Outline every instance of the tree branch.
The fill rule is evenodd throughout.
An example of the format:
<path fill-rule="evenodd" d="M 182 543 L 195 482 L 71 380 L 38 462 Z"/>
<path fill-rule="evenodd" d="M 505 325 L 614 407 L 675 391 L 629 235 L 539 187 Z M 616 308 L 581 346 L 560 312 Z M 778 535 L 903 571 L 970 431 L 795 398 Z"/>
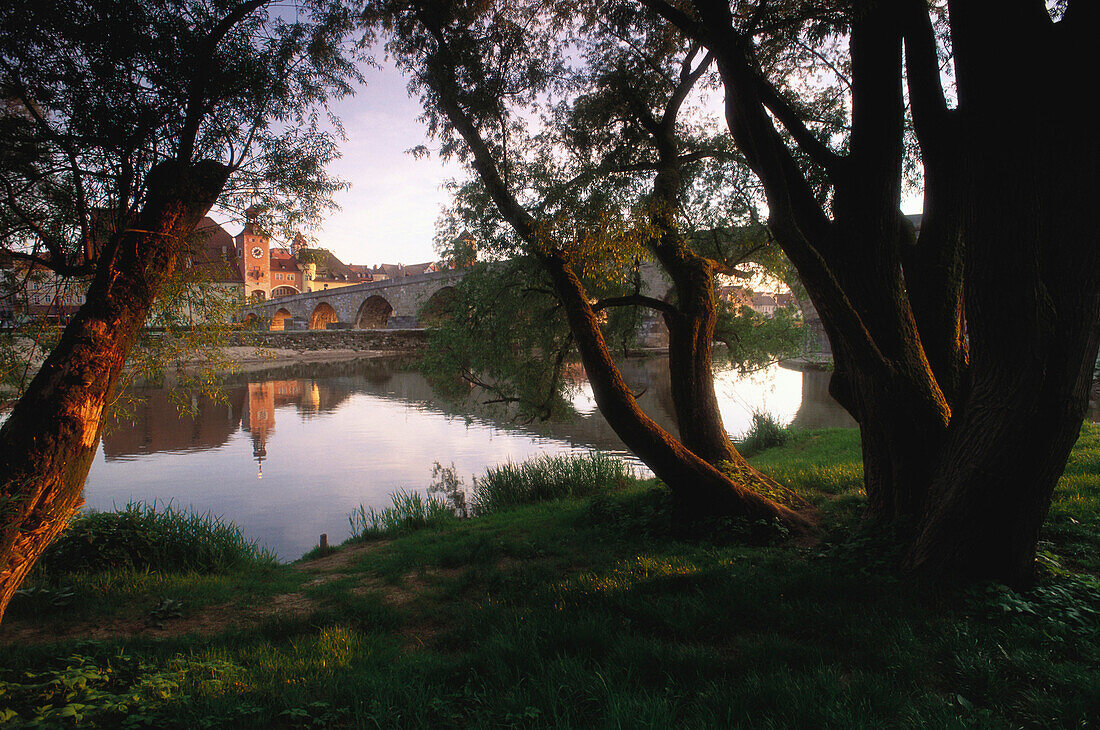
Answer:
<path fill-rule="evenodd" d="M 936 50 L 935 31 L 924 0 L 906 0 L 906 11 L 904 25 L 906 72 L 910 103 L 917 138 L 926 154 L 941 150 L 949 117 L 949 112 L 940 76 L 939 60 Z"/>
<path fill-rule="evenodd" d="M 501 176 L 491 152 L 473 121 L 458 101 L 458 95 L 455 90 L 456 80 L 450 50 L 441 28 L 418 6 L 415 12 L 421 23 L 435 39 L 437 46 L 435 53 L 428 56 L 427 63 L 434 68 L 429 81 L 439 100 L 440 105 L 456 129 L 466 142 L 473 157 L 473 165 L 504 218 L 509 222 L 524 241 L 533 246 L 539 243 L 534 219 L 521 205 L 509 189 Z"/>
<path fill-rule="evenodd" d="M 803 151 L 817 164 L 824 168 L 827 172 L 834 173 L 844 160 L 820 140 L 808 127 L 788 99 L 783 96 L 774 85 L 761 74 L 755 74 L 758 86 L 758 92 L 763 103 L 785 127 Z"/>
<path fill-rule="evenodd" d="M 592 311 L 597 312 L 607 308 L 629 306 L 642 306 L 669 314 L 678 314 L 677 308 L 670 304 L 658 299 L 638 294 L 602 299 L 592 305 Z"/>
<path fill-rule="evenodd" d="M 685 13 L 664 0 L 638 0 L 641 4 L 650 9 L 674 25 L 687 36 L 694 39 L 701 39 L 704 34 L 700 23 Z"/>
<path fill-rule="evenodd" d="M 237 24 L 255 10 L 267 4 L 272 0 L 247 0 L 228 13 L 204 38 L 196 53 L 200 66 L 192 75 L 188 91 L 188 98 L 184 121 L 179 137 L 181 142 L 177 157 L 182 162 L 189 162 L 194 152 L 201 120 L 205 115 L 205 94 L 210 75 L 209 71 L 218 45 Z"/>

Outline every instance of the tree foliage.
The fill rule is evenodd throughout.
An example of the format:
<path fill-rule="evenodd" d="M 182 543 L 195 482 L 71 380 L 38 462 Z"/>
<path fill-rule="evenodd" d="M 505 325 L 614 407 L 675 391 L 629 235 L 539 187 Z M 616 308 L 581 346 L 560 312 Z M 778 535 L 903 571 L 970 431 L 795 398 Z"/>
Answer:
<path fill-rule="evenodd" d="M 188 260 L 194 228 L 216 201 L 232 207 L 245 200 L 270 198 L 289 222 L 318 215 L 338 185 L 323 169 L 336 153 L 333 136 L 321 128 L 316 108 L 331 96 L 347 93 L 359 71 L 341 42 L 352 26 L 349 10 L 336 2 L 307 0 L 289 14 L 274 13 L 267 0 L 152 0 L 128 3 L 98 0 L 70 3 L 18 0 L 0 7 L 0 93 L 6 102 L 0 118 L 7 143 L 0 152 L 0 241 L 9 259 L 66 276 L 91 276 L 86 300 L 0 430 L 0 613 L 38 556 L 80 504 L 80 493 L 127 358 L 159 293 L 172 286 L 177 262 Z"/>
<path fill-rule="evenodd" d="M 706 433 L 718 435 L 713 455 L 699 456 L 645 415 L 616 366 L 600 325 L 600 311 L 613 303 L 608 300 L 594 302 L 584 283 L 598 276 L 627 281 L 632 265 L 652 234 L 653 225 L 636 223 L 659 216 L 661 234 L 678 238 L 663 209 L 670 196 L 658 196 L 658 205 L 643 206 L 642 215 L 606 204 L 598 187 L 585 188 L 586 175 L 568 177 L 561 174 L 573 163 L 539 127 L 531 124 L 522 104 L 536 105 L 563 88 L 562 55 L 556 34 L 566 31 L 571 21 L 555 7 L 542 4 L 487 4 L 472 6 L 430 2 L 385 3 L 383 17 L 393 33 L 389 49 L 413 78 L 413 88 L 421 93 L 427 119 L 443 150 L 468 162 L 485 192 L 472 200 L 490 201 L 499 222 L 495 239 L 506 245 L 511 242 L 540 265 L 561 305 L 599 407 L 615 431 L 677 494 L 685 514 L 730 513 L 762 519 L 777 519 L 804 530 L 806 521 L 788 507 L 760 494 L 783 493 L 779 487 L 743 462 L 736 481 L 716 469 L 714 463 L 738 457 L 723 429 L 713 427 L 717 418 L 679 418 L 681 431 L 706 423 Z M 703 306 L 698 313 L 635 293 L 630 299 L 645 302 L 677 320 L 677 332 L 691 340 L 672 351 L 688 353 L 677 370 L 701 397 L 674 398 L 674 402 L 707 404 L 706 413 L 719 418 L 709 375 L 711 336 L 693 337 L 688 332 L 713 327 L 712 263 L 691 259 L 681 244 L 671 240 L 670 257 L 684 259 L 683 274 L 692 280 Z M 697 72 L 688 68 L 676 88 L 689 87 Z M 692 65 L 696 53 L 689 52 L 685 64 Z"/>
<path fill-rule="evenodd" d="M 891 525 L 916 569 L 967 579 L 992 577 L 1023 586 L 1032 579 L 1036 539 L 1056 480 L 1080 427 L 1087 398 L 1085 376 L 1100 338 L 1100 267 L 1085 218 L 1094 189 L 1099 147 L 1092 138 L 1079 145 L 1074 135 L 1090 114 L 1072 85 L 1072 70 L 1090 66 L 1088 31 L 1097 21 L 1096 4 L 1080 1 L 1061 3 L 875 2 L 833 3 L 640 0 L 713 52 L 725 90 L 725 117 L 732 137 L 766 192 L 769 228 L 796 268 L 828 331 L 836 363 L 831 390 L 861 425 L 868 498 L 872 514 Z M 899 213 L 901 194 L 914 182 L 923 182 L 924 209 L 919 232 Z"/>

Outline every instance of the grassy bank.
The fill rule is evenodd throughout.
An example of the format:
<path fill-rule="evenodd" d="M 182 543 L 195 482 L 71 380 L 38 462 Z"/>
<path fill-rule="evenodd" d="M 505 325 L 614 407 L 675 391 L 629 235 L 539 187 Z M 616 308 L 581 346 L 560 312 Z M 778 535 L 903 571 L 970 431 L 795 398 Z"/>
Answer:
<path fill-rule="evenodd" d="M 14 611 L 0 633 L 0 722 L 16 727 L 39 716 L 56 726 L 72 726 L 61 714 L 83 715 L 82 725 L 180 727 L 960 727 L 1090 727 L 1100 719 L 1100 564 L 1100 428 L 1087 426 L 1059 488 L 1044 537 L 1042 582 L 1028 595 L 988 586 L 961 592 L 938 592 L 898 578 L 890 556 L 858 519 L 862 504 L 858 439 L 850 430 L 796 434 L 754 458 L 756 464 L 814 501 L 824 513 L 823 541 L 809 549 L 768 542 L 735 524 L 714 524 L 688 535 L 676 528 L 663 489 L 624 478 L 594 491 L 535 494 L 516 473 L 506 473 L 510 503 L 473 520 L 453 520 L 348 544 L 328 555 L 286 567 L 254 561 L 206 574 L 129 570 L 50 577 L 74 596 L 66 606 L 40 600 L 33 611 Z"/>

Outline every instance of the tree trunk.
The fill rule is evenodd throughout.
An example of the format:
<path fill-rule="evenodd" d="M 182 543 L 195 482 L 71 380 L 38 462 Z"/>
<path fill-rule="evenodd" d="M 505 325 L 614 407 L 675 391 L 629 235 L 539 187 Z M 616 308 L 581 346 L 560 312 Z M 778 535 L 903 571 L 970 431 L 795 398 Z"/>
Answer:
<path fill-rule="evenodd" d="M 708 260 L 678 252 L 662 251 L 663 246 L 658 248 L 658 256 L 663 266 L 672 276 L 676 294 L 676 312 L 665 312 L 664 318 L 669 334 L 669 370 L 674 408 L 681 440 L 688 449 L 713 465 L 727 462 L 747 465 L 733 445 L 724 426 L 714 389 L 712 348 L 717 316 L 717 304 L 713 289 L 713 264 Z"/>
<path fill-rule="evenodd" d="M 932 489 L 931 507 L 911 556 L 917 569 L 966 580 L 995 579 L 1019 588 L 1031 585 L 1039 530 L 1087 409 L 1089 384 L 1100 338 L 1100 253 L 1093 216 L 1100 145 L 1094 135 L 1080 133 L 1093 119 L 1071 77 L 1052 75 L 1039 63 L 1005 70 L 996 59 L 1016 57 L 1012 33 L 992 33 L 993 18 L 967 16 L 952 7 L 962 61 L 972 61 L 960 75 L 960 103 L 966 103 L 964 176 L 968 203 L 963 228 L 966 239 L 966 306 L 971 355 L 968 392 L 954 415 L 944 456 Z M 1033 90 L 1033 97 L 1016 113 L 1005 117 L 1003 101 L 1020 88 Z M 1038 47 L 1039 58 L 1058 57 L 1058 50 Z M 968 24 L 981 21 L 979 32 Z"/>
<path fill-rule="evenodd" d="M 798 504 L 802 501 L 773 480 L 757 470 L 738 452 L 725 429 L 714 388 L 712 349 L 717 318 L 717 304 L 713 281 L 714 263 L 692 253 L 681 244 L 671 252 L 664 246 L 658 248 L 658 257 L 672 276 L 676 292 L 677 302 L 676 312 L 666 312 L 664 317 L 669 333 L 669 371 L 674 407 L 681 441 L 687 449 L 721 471 L 726 472 L 740 483 L 765 495 L 779 496 Z"/>
<path fill-rule="evenodd" d="M 774 482 L 756 472 L 725 475 L 691 451 L 665 431 L 639 408 L 631 392 L 614 363 L 602 335 L 597 318 L 585 294 L 583 286 L 562 255 L 552 253 L 539 257 L 551 277 L 565 310 L 599 409 L 620 438 L 672 491 L 683 516 L 690 518 L 730 515 L 756 520 L 776 520 L 799 532 L 806 532 L 812 526 L 806 518 L 773 498 L 788 499 L 790 503 L 800 507 L 806 505 Z"/>
<path fill-rule="evenodd" d="M 1086 409 L 1088 384 L 1100 336 L 1100 249 L 1089 213 L 1094 208 L 1100 156 L 1096 135 L 1087 134 L 1094 116 L 1074 70 L 1094 66 L 1092 34 L 1100 17 L 1100 4 L 1082 1 L 1063 4 L 1056 23 L 1044 3 L 948 1 L 959 103 L 949 109 L 941 84 L 941 64 L 926 1 L 855 3 L 850 32 L 852 119 L 847 155 L 831 150 L 768 82 L 755 56 L 754 40 L 737 30 L 728 2 L 693 0 L 709 48 L 716 53 L 726 92 L 726 114 L 731 133 L 767 191 L 771 229 L 803 278 L 833 345 L 836 368 L 830 390 L 860 423 L 870 512 L 898 524 L 913 566 L 941 577 L 992 578 L 1023 587 L 1031 581 L 1038 532 Z M 915 243 L 898 220 L 903 153 L 902 42 L 904 38 L 911 110 L 926 169 L 925 228 Z M 772 118 L 778 116 L 802 153 L 829 177 L 834 193 L 829 217 L 813 197 L 805 172 L 778 133 Z M 667 16 L 690 31 L 698 26 L 668 8 Z"/>
<path fill-rule="evenodd" d="M 149 172 L 149 197 L 135 226 L 115 235 L 100 260 L 86 300 L 0 431 L 0 619 L 17 588 L 51 540 L 61 532 L 82 502 L 81 493 L 101 435 L 106 410 L 114 399 L 116 386 L 128 354 L 162 283 L 170 276 L 178 254 L 185 249 L 189 235 L 214 202 L 228 177 L 226 167 L 210 161 L 191 165 L 165 161 Z"/>

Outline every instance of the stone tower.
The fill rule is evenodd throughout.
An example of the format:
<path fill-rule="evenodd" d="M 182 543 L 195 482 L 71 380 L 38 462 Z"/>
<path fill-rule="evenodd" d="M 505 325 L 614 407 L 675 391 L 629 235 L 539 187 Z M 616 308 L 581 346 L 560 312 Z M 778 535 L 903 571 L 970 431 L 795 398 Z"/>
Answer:
<path fill-rule="evenodd" d="M 256 206 L 250 206 L 246 211 L 245 227 L 235 240 L 242 277 L 245 283 L 245 297 L 265 299 L 270 298 L 271 288 L 270 239 L 257 228 L 256 219 L 260 211 Z"/>

